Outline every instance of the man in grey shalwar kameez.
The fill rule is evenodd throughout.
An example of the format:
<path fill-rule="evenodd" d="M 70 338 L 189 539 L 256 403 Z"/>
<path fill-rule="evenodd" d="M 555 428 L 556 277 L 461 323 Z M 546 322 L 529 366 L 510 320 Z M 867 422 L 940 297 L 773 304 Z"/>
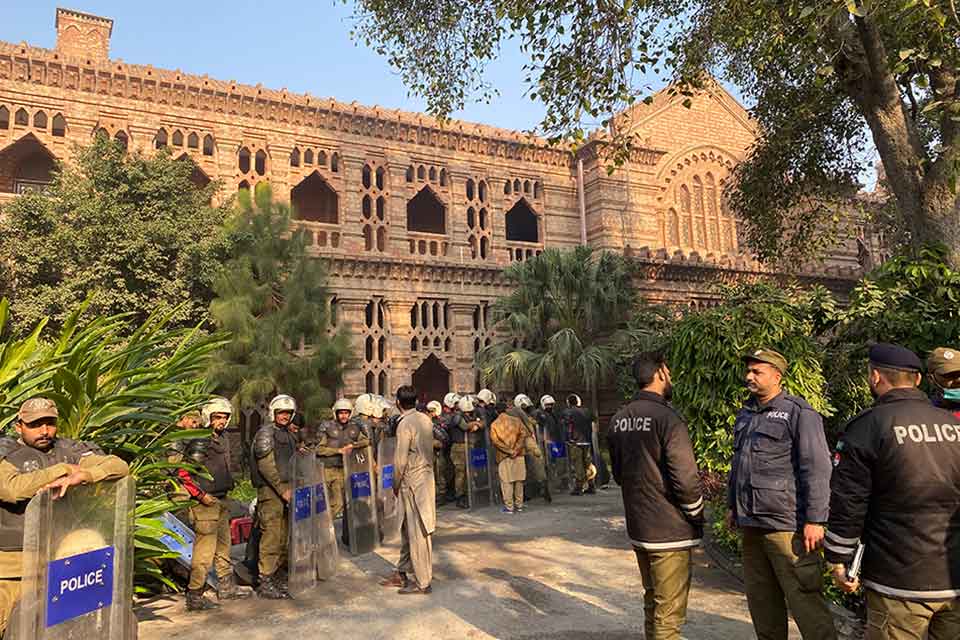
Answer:
<path fill-rule="evenodd" d="M 397 403 L 403 412 L 397 430 L 397 441 L 394 465 L 394 491 L 403 502 L 403 517 L 400 560 L 395 573 L 381 581 L 382 585 L 400 587 L 399 594 L 427 594 L 431 592 L 432 572 L 432 538 L 436 524 L 433 435 L 432 421 L 428 416 L 415 410 L 418 392 L 411 386 L 402 386 L 397 393 Z"/>

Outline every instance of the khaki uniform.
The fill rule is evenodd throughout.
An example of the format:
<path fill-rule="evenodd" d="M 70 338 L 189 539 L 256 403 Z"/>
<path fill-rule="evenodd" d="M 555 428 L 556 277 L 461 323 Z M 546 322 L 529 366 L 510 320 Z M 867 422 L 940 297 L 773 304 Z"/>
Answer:
<path fill-rule="evenodd" d="M 806 553 L 802 536 L 798 533 L 743 527 L 743 566 L 747 599 L 758 640 L 786 640 L 788 636 L 788 607 L 796 622 L 804 640 L 836 640 L 833 619 L 821 594 L 823 566 L 819 551 Z"/>
<path fill-rule="evenodd" d="M 290 490 L 289 484 L 281 481 L 273 453 L 257 460 L 258 471 L 268 482 L 267 486 L 258 488 L 257 497 L 257 513 L 261 528 L 258 570 L 261 577 L 272 576 L 278 569 L 286 565 L 287 551 L 288 525 L 285 510 L 286 504 L 281 495 Z"/>
<path fill-rule="evenodd" d="M 232 564 L 230 554 L 232 540 L 229 523 L 229 509 L 218 499 L 213 505 L 208 506 L 198 503 L 193 504 L 188 511 L 189 519 L 196 535 L 193 550 L 191 571 L 188 589 L 194 591 L 203 589 L 209 569 L 212 564 L 220 581 L 232 577 Z"/>
<path fill-rule="evenodd" d="M 4 460 L 0 464 L 0 502 L 13 504 L 30 499 L 48 483 L 70 474 L 69 468 L 66 464 L 60 463 L 30 473 L 22 473 L 12 464 Z M 20 596 L 20 581 L 22 574 L 22 551 L 2 551 L 0 555 L 0 634 L 7 627 L 12 612 Z M 110 455 L 87 455 L 80 458 L 78 466 L 90 472 L 93 482 L 117 479 L 127 476 L 130 470 L 126 463 L 118 457 Z"/>
<path fill-rule="evenodd" d="M 455 443 L 451 445 L 450 456 L 454 472 L 454 481 L 455 495 L 459 498 L 467 495 L 466 474 L 467 474 L 466 455 L 467 448 L 466 443 Z"/>
<path fill-rule="evenodd" d="M 644 638 L 651 640 L 681 640 L 681 629 L 685 623 L 689 592 L 692 576 L 690 549 L 655 552 L 635 548 L 644 590 Z"/>
<path fill-rule="evenodd" d="M 574 444 L 568 444 L 568 455 L 574 471 L 575 479 L 575 488 L 582 490 L 586 490 L 588 486 L 587 475 L 587 470 L 592 463 L 591 454 L 591 450 L 589 446 L 581 446 Z"/>
<path fill-rule="evenodd" d="M 890 598 L 868 588 L 866 592 L 867 610 L 867 623 L 866 640 L 952 640 L 960 637 L 960 599 L 941 601 L 918 602 Z"/>
<path fill-rule="evenodd" d="M 435 481 L 433 477 L 433 441 L 432 424 L 428 417 L 414 410 L 409 410 L 404 413 L 397 430 L 397 445 L 395 461 L 395 479 L 403 502 L 404 514 L 402 529 L 400 561 L 397 568 L 400 572 L 414 575 L 419 588 L 424 589 L 432 583 L 432 537 L 436 527 Z"/>
<path fill-rule="evenodd" d="M 543 451 L 536 437 L 536 422 L 532 417 L 528 417 L 524 422 L 524 448 L 527 458 L 526 463 L 534 481 L 541 484 L 546 490 L 545 484 L 546 482 L 546 471 L 544 461 Z"/>

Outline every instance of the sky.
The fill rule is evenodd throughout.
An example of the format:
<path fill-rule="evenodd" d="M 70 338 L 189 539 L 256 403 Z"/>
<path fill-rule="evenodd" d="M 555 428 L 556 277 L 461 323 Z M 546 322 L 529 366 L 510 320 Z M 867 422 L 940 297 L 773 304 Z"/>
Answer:
<path fill-rule="evenodd" d="M 408 95 L 402 81 L 385 60 L 364 45 L 350 40 L 352 6 L 336 0 L 229 0 L 168 0 L 161 2 L 106 0 L 1 0 L 0 40 L 51 48 L 55 45 L 55 14 L 57 5 L 114 19 L 110 56 L 129 63 L 146 64 L 255 85 L 260 82 L 265 87 L 365 104 L 423 112 L 424 102 Z M 501 53 L 501 57 L 487 69 L 501 95 L 491 104 L 473 104 L 453 117 L 518 130 L 533 129 L 543 116 L 543 105 L 526 97 L 522 69 L 525 60 L 518 47 L 510 43 Z"/>

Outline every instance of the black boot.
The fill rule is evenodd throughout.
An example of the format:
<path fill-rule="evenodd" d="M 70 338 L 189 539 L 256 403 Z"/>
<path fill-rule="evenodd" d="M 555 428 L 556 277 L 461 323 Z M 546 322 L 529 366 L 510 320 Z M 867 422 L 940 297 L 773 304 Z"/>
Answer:
<path fill-rule="evenodd" d="M 464 509 L 469 509 L 470 505 L 469 506 L 469 501 L 467 496 L 462 496 L 457 499 L 457 507 Z"/>
<path fill-rule="evenodd" d="M 596 489 L 595 484 L 591 481 L 588 485 L 588 487 L 584 493 L 590 495 L 596 494 Z"/>
<path fill-rule="evenodd" d="M 238 586 L 232 575 L 218 581 L 218 588 L 217 592 L 219 600 L 225 600 L 240 599 L 249 597 L 252 594 L 248 588 L 242 588 Z"/>
<path fill-rule="evenodd" d="M 277 581 L 274 574 L 269 576 L 261 576 L 260 584 L 257 590 L 257 594 L 260 598 L 269 599 L 284 599 L 290 597 L 288 593 L 282 589 L 280 585 Z"/>
<path fill-rule="evenodd" d="M 203 594 L 203 589 L 198 590 L 188 590 L 186 594 L 186 607 L 187 611 L 192 612 L 210 610 L 219 608 L 220 605 L 206 598 Z"/>

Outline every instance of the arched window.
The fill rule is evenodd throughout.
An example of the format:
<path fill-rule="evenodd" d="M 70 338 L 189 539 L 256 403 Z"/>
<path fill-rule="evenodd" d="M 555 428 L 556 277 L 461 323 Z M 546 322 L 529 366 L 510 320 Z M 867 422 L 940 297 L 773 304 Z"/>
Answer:
<path fill-rule="evenodd" d="M 203 142 L 203 148 L 202 152 L 204 156 L 212 156 L 214 152 L 214 140 L 212 136 L 208 134 L 204 137 Z"/>
<path fill-rule="evenodd" d="M 320 174 L 314 171 L 291 190 L 291 203 L 297 219 L 332 224 L 336 224 L 338 220 L 338 195 Z"/>
<path fill-rule="evenodd" d="M 374 244 L 373 231 L 371 225 L 365 225 L 363 229 L 364 247 L 366 251 L 372 251 Z"/>
<path fill-rule="evenodd" d="M 327 164 L 327 156 L 326 152 L 321 150 L 317 155 L 317 164 L 325 167 Z M 312 157 L 312 150 L 310 150 L 311 154 Z"/>
<path fill-rule="evenodd" d="M 378 226 L 376 233 L 376 242 L 377 250 L 381 252 L 386 252 L 386 229 L 382 226 Z"/>
<path fill-rule="evenodd" d="M 516 193 L 520 193 L 521 191 L 521 182 L 519 179 L 515 179 L 513 183 L 513 192 Z"/>
<path fill-rule="evenodd" d="M 265 152 L 261 149 L 262 150 L 258 150 L 255 156 L 255 170 L 258 175 L 264 176 L 266 172 L 267 156 Z"/>
<path fill-rule="evenodd" d="M 64 137 L 65 135 L 66 123 L 65 118 L 59 113 L 54 116 L 52 123 L 52 135 L 56 137 Z"/>
<path fill-rule="evenodd" d="M 362 199 L 362 215 L 365 219 L 369 219 L 372 214 L 372 210 L 371 199 L 369 195 L 364 195 Z"/>
<path fill-rule="evenodd" d="M 160 149 L 167 146 L 168 142 L 168 137 L 167 133 L 165 129 L 161 128 L 157 132 L 154 143 L 156 149 Z"/>
<path fill-rule="evenodd" d="M 525 180 L 523 184 L 523 190 L 525 194 L 530 194 L 531 192 L 531 184 L 529 180 Z"/>
<path fill-rule="evenodd" d="M 187 140 L 187 144 L 188 148 L 193 149 L 199 149 L 199 137 L 197 133 L 191 132 L 188 136 Z"/>
<path fill-rule="evenodd" d="M 667 231 L 667 243 L 671 246 L 680 246 L 680 222 L 678 213 L 675 209 L 671 208 L 668 212 L 666 219 Z"/>
<path fill-rule="evenodd" d="M 128 149 L 129 145 L 129 138 L 126 132 L 122 130 L 118 130 L 113 139 L 124 149 Z"/>
<path fill-rule="evenodd" d="M 481 230 L 486 230 L 487 226 L 487 209 L 480 209 L 479 214 L 479 226 Z"/>
<path fill-rule="evenodd" d="M 407 183 L 413 182 L 414 178 L 414 168 L 411 166 L 409 166 L 406 171 L 405 175 L 405 179 Z"/>
<path fill-rule="evenodd" d="M 10 116 L 8 108 L 4 106 L 0 106 L 0 129 L 8 129 L 10 125 L 9 120 Z"/>
<path fill-rule="evenodd" d="M 485 181 L 481 180 L 478 184 L 478 199 L 482 202 L 486 202 L 486 185 Z"/>
<path fill-rule="evenodd" d="M 385 208 L 386 202 L 385 198 L 381 196 L 377 198 L 376 205 L 376 215 L 380 221 L 385 221 Z"/>
<path fill-rule="evenodd" d="M 371 186 L 372 173 L 369 165 L 364 165 L 362 172 L 362 183 L 364 188 L 369 189 Z"/>
<path fill-rule="evenodd" d="M 524 200 L 520 199 L 507 213 L 505 217 L 506 229 L 506 238 L 508 241 L 539 242 L 539 237 L 538 220 L 537 216 Z"/>
<path fill-rule="evenodd" d="M 537 199 L 541 198 L 542 190 L 541 183 L 538 181 L 534 182 L 533 189 L 533 198 Z"/>
<path fill-rule="evenodd" d="M 295 147 L 291 152 L 290 159 L 290 167 L 300 167 L 300 152 L 299 148 Z"/>
<path fill-rule="evenodd" d="M 480 238 L 480 258 L 485 260 L 488 256 L 489 252 L 489 239 L 486 235 Z"/>
<path fill-rule="evenodd" d="M 100 127 L 94 133 L 94 138 L 102 138 L 107 140 L 111 139 L 109 133 L 106 128 Z"/>
<path fill-rule="evenodd" d="M 437 181 L 437 171 L 435 167 L 431 167 L 429 170 L 429 179 L 432 183 Z"/>
<path fill-rule="evenodd" d="M 407 208 L 407 227 L 408 231 L 442 234 L 446 232 L 445 225 L 445 216 L 446 210 L 443 204 L 429 187 L 423 187 L 413 198 L 408 201 Z"/>
<path fill-rule="evenodd" d="M 465 186 L 465 192 L 467 200 L 473 200 L 474 198 L 475 182 L 471 179 L 467 179 Z"/>
<path fill-rule="evenodd" d="M 693 191 L 694 235 L 695 247 L 706 247 L 706 226 L 704 216 L 705 209 L 704 204 L 704 190 L 702 181 L 699 176 L 694 176 L 693 181 Z"/>
<path fill-rule="evenodd" d="M 475 225 L 475 211 L 471 206 L 467 210 L 467 215 L 466 219 L 468 228 L 473 229 Z"/>
<path fill-rule="evenodd" d="M 304 164 L 309 166 L 314 164 L 314 153 L 312 149 L 309 148 L 304 151 Z"/>
<path fill-rule="evenodd" d="M 339 157 L 338 153 L 333 153 L 331 157 L 330 166 L 330 170 L 333 172 L 339 172 Z"/>
<path fill-rule="evenodd" d="M 39 129 L 46 130 L 48 122 L 48 118 L 44 111 L 38 111 L 34 114 L 33 123 L 33 127 Z"/>
<path fill-rule="evenodd" d="M 248 181 L 244 180 L 239 183 L 238 188 L 239 191 L 249 191 L 250 189 L 250 185 Z"/>
<path fill-rule="evenodd" d="M 238 153 L 238 167 L 241 173 L 246 174 L 250 172 L 251 164 L 251 156 L 250 152 L 246 147 L 242 147 Z"/>
<path fill-rule="evenodd" d="M 440 171 L 439 178 L 439 182 L 440 186 L 446 186 L 447 184 L 447 175 L 445 169 L 441 169 Z"/>
<path fill-rule="evenodd" d="M 28 113 L 25 109 L 21 108 L 16 111 L 15 116 L 15 125 L 24 126 L 29 126 L 29 117 Z"/>
<path fill-rule="evenodd" d="M 382 190 L 384 189 L 385 181 L 385 169 L 382 167 L 378 167 L 376 171 L 376 183 L 377 189 Z"/>
<path fill-rule="evenodd" d="M 184 138 L 183 134 L 180 130 L 176 130 L 172 136 L 172 145 L 178 147 L 183 147 Z"/>
<path fill-rule="evenodd" d="M 506 195 L 510 195 L 511 193 L 511 184 L 510 180 L 506 180 L 504 184 L 504 194 Z"/>
<path fill-rule="evenodd" d="M 420 180 L 424 180 L 426 176 L 426 171 L 424 166 L 420 165 L 417 169 L 417 178 Z"/>

